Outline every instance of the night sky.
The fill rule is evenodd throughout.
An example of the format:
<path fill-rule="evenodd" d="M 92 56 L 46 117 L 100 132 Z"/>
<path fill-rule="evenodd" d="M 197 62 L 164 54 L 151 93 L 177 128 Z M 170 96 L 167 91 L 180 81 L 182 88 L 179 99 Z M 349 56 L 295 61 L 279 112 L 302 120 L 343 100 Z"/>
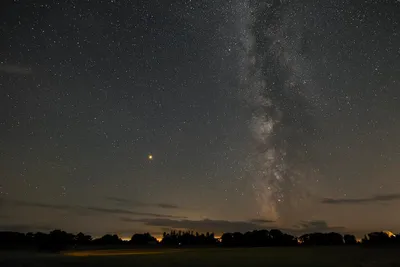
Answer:
<path fill-rule="evenodd" d="M 400 1 L 337 1 L 185 0 L 31 1 L 1 1 L 0 15 L 0 230 L 47 231 L 57 228 L 73 232 L 82 231 L 96 236 L 114 232 L 124 237 L 147 231 L 157 236 L 170 229 L 189 229 L 202 232 L 244 231 L 263 228 L 279 228 L 296 234 L 311 231 L 333 231 L 359 233 L 377 230 L 400 231 L 400 97 Z"/>

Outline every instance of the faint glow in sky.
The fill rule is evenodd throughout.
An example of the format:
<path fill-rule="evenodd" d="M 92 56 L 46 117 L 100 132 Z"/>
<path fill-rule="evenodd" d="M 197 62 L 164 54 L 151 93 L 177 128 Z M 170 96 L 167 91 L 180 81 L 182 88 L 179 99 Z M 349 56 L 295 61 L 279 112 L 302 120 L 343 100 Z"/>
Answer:
<path fill-rule="evenodd" d="M 313 231 L 389 229 L 400 224 L 400 216 L 393 212 L 400 201 L 398 171 L 400 161 L 399 48 L 400 3 L 393 1 L 316 1 L 235 0 L 221 1 L 76 1 L 50 1 L 46 8 L 23 1 L 7 1 L 0 9 L 2 32 L 0 72 L 0 176 L 1 230 L 36 231 L 57 228 L 73 232 L 87 232 L 93 235 L 115 232 L 128 237 L 134 232 L 148 231 L 157 236 L 166 229 L 177 227 L 220 232 L 228 230 L 240 231 L 273 226 L 304 232 L 309 228 Z M 262 218 L 274 223 L 266 225 L 253 220 Z"/>

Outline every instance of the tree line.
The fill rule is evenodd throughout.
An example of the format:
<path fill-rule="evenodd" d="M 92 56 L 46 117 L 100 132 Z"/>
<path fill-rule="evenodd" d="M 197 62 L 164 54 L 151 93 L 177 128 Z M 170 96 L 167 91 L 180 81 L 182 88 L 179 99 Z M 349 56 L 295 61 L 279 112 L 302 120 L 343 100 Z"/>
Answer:
<path fill-rule="evenodd" d="M 354 235 L 335 233 L 310 233 L 302 235 L 298 237 L 288 234 L 276 229 L 270 230 L 256 230 L 243 233 L 238 232 L 230 233 L 224 233 L 220 238 L 216 238 L 214 233 L 195 233 L 192 231 L 172 231 L 168 233 L 164 233 L 160 242 L 149 233 L 139 234 L 134 234 L 129 241 L 124 241 L 117 235 L 112 235 L 108 234 L 98 238 L 93 237 L 82 233 L 74 234 L 59 230 L 55 230 L 48 233 L 36 232 L 38 233 L 24 233 L 5 231 L 0 233 L 0 249 L 35 249 L 49 251 L 58 251 L 67 249 L 82 248 L 136 246 L 179 247 L 193 247 L 210 246 L 233 247 L 253 247 L 276 246 L 329 246 L 352 245 L 400 245 L 400 235 L 395 235 L 389 232 L 373 232 L 366 235 L 359 242 Z"/>

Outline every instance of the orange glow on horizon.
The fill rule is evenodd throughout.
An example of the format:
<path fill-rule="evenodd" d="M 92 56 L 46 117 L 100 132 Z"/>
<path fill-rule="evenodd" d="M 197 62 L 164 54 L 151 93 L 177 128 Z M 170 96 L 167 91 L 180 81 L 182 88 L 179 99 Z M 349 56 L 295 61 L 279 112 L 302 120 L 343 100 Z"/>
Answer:
<path fill-rule="evenodd" d="M 389 231 L 385 231 L 383 232 L 389 236 L 387 237 L 394 237 L 397 235 L 393 234 L 393 232 Z"/>
<path fill-rule="evenodd" d="M 131 237 L 121 237 L 121 240 L 126 241 L 130 241 L 131 239 Z"/>

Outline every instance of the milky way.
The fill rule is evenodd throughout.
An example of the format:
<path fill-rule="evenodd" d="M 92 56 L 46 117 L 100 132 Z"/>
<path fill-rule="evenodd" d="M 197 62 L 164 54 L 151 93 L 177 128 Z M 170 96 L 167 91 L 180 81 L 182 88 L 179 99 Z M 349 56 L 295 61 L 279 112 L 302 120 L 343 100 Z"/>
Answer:
<path fill-rule="evenodd" d="M 318 161 L 323 145 L 330 146 L 331 142 L 336 142 L 335 148 L 343 155 L 349 155 L 342 143 L 345 138 L 329 136 L 331 126 L 346 121 L 350 124 L 358 125 L 361 121 L 352 115 L 368 112 L 360 103 L 370 101 L 367 97 L 363 98 L 364 88 L 342 88 L 331 85 L 332 74 L 325 75 L 318 69 L 322 66 L 330 72 L 328 55 L 333 56 L 336 67 L 344 66 L 340 53 L 348 53 L 355 58 L 357 43 L 370 42 L 364 34 L 362 40 L 351 40 L 345 30 L 332 32 L 332 24 L 346 27 L 347 31 L 354 31 L 364 23 L 363 18 L 373 16 L 375 7 L 372 2 L 353 6 L 347 6 L 329 3 L 325 1 L 312 1 L 305 3 L 301 1 L 251 1 L 246 7 L 248 29 L 244 31 L 246 52 L 244 57 L 242 82 L 247 98 L 253 110 L 253 119 L 250 125 L 256 144 L 255 152 L 251 157 L 253 186 L 260 205 L 260 212 L 265 216 L 271 217 L 283 223 L 290 221 L 299 216 L 296 212 L 299 208 L 303 210 L 321 186 L 317 183 L 333 170 L 333 165 L 323 172 L 319 169 L 327 164 Z M 334 38 L 345 39 L 353 47 L 347 47 L 343 50 L 330 47 L 340 46 Z M 359 77 L 359 71 L 349 70 L 346 75 L 335 77 L 338 81 L 350 78 L 349 72 Z M 349 135 L 348 130 L 354 135 L 361 134 L 348 125 L 342 135 Z M 366 54 L 376 54 L 376 48 L 369 47 Z M 357 95 L 357 99 L 350 99 L 352 95 Z M 358 168 L 353 166 L 353 172 Z"/>
<path fill-rule="evenodd" d="M 292 211 L 293 204 L 292 197 L 304 191 L 298 186 L 304 173 L 299 164 L 300 156 L 297 141 L 306 135 L 315 134 L 310 126 L 310 113 L 314 107 L 312 101 L 318 95 L 312 86 L 305 83 L 310 80 L 308 64 L 301 54 L 303 33 L 299 21 L 299 14 L 295 11 L 296 6 L 283 4 L 279 2 L 272 3 L 257 1 L 246 6 L 248 14 L 246 21 L 248 28 L 245 32 L 246 59 L 243 64 L 245 75 L 242 79 L 244 88 L 248 90 L 247 97 L 253 110 L 253 118 L 250 126 L 256 142 L 256 152 L 251 157 L 253 171 L 252 178 L 254 182 L 253 186 L 260 206 L 262 215 L 271 217 L 276 220 L 285 220 L 287 215 Z"/>
<path fill-rule="evenodd" d="M 312 231 L 328 231 L 340 229 L 363 232 L 385 228 L 399 229 L 400 217 L 392 211 L 398 208 L 400 152 L 400 1 L 271 0 L 127 1 L 53 1 L 39 4 L 28 1 L 0 1 L 0 76 L 0 201 L 2 205 L 0 229 L 32 231 L 58 228 L 97 235 L 109 232 L 128 236 L 135 232 L 145 231 L 160 235 L 167 228 L 187 225 L 197 231 L 244 231 L 262 228 L 280 227 L 305 232 L 312 226 Z"/>

